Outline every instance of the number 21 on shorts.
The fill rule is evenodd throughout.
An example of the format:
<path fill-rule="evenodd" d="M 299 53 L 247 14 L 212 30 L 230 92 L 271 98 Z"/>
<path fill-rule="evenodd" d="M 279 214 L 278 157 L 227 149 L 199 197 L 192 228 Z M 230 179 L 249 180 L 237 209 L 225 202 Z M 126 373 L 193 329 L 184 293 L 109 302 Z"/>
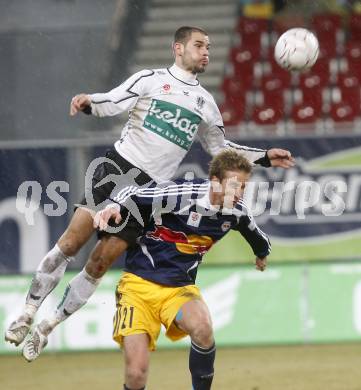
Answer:
<path fill-rule="evenodd" d="M 114 335 L 115 335 L 119 333 L 119 329 L 132 328 L 133 322 L 134 311 L 134 307 L 132 306 L 127 306 L 120 304 L 119 305 L 113 319 L 114 331 Z"/>

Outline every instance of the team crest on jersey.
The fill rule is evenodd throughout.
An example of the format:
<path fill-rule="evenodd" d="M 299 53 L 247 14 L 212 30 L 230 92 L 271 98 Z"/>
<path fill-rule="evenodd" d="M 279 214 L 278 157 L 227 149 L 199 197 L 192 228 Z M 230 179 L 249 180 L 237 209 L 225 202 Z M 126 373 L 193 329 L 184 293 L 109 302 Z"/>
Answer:
<path fill-rule="evenodd" d="M 202 216 L 202 215 L 196 212 L 190 212 L 190 214 L 187 221 L 187 224 L 191 226 L 198 227 L 199 227 Z"/>
<path fill-rule="evenodd" d="M 204 106 L 205 102 L 204 98 L 202 96 L 198 96 L 196 101 L 198 109 L 202 110 L 203 106 Z"/>
<path fill-rule="evenodd" d="M 161 93 L 164 94 L 169 94 L 171 89 L 171 88 L 170 84 L 164 84 L 161 89 Z"/>
<path fill-rule="evenodd" d="M 225 221 L 221 226 L 221 230 L 224 232 L 228 231 L 231 227 L 231 222 L 229 221 Z"/>

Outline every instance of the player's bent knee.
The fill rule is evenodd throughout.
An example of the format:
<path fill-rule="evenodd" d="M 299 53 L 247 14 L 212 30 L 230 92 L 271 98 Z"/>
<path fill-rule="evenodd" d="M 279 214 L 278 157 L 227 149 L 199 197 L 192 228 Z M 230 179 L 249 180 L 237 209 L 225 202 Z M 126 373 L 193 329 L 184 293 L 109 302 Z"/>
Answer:
<path fill-rule="evenodd" d="M 193 341 L 198 345 L 203 348 L 207 348 L 213 345 L 214 341 L 213 330 L 212 325 L 209 319 L 203 319 L 205 320 L 199 322 L 190 335 L 192 340 Z"/>
<path fill-rule="evenodd" d="M 94 257 L 90 257 L 87 262 L 85 268 L 88 274 L 94 278 L 101 278 L 107 271 L 110 266 L 110 264 L 101 256 L 96 256 Z"/>
<path fill-rule="evenodd" d="M 59 240 L 57 244 L 63 253 L 67 256 L 75 256 L 82 246 L 83 243 L 80 240 L 75 233 L 65 233 Z"/>
<path fill-rule="evenodd" d="M 108 236 L 101 239 L 97 244 L 95 248 L 92 252 L 86 264 L 85 269 L 89 275 L 95 278 L 99 278 L 103 276 L 118 257 L 122 255 L 127 248 L 128 244 L 124 241 L 118 238 L 110 236 Z"/>
<path fill-rule="evenodd" d="M 127 367 L 126 372 L 126 382 L 130 384 L 136 388 L 142 387 L 146 382 L 148 370 L 146 366 L 136 365 L 138 366 L 135 366 Z"/>

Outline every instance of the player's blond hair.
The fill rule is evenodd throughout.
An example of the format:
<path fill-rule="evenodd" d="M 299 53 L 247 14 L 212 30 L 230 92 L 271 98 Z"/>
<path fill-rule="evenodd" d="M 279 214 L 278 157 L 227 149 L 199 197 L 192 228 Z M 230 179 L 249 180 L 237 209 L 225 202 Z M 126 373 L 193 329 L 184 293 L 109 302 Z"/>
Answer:
<path fill-rule="evenodd" d="M 214 176 L 218 178 L 221 182 L 224 179 L 226 171 L 233 171 L 237 170 L 242 171 L 248 173 L 252 173 L 252 164 L 247 159 L 242 156 L 237 152 L 229 149 L 225 149 L 213 158 L 210 163 L 209 172 L 209 177 L 211 178 Z"/>

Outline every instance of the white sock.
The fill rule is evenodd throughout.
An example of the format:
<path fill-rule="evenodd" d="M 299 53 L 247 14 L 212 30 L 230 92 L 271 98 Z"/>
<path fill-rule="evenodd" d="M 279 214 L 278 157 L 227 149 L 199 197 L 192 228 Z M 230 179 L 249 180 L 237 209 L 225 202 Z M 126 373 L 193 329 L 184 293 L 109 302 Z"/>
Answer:
<path fill-rule="evenodd" d="M 67 266 L 72 258 L 66 255 L 62 252 L 57 244 L 50 250 L 40 263 L 31 283 L 30 289 L 26 298 L 26 303 L 24 311 L 27 315 L 33 318 L 43 301 L 55 287 L 56 287 L 63 276 Z"/>
<path fill-rule="evenodd" d="M 59 323 L 63 321 L 67 318 L 72 314 L 81 308 L 88 300 L 95 291 L 101 280 L 101 278 L 95 278 L 91 276 L 84 269 L 72 279 L 66 289 L 62 300 L 57 308 L 53 318 L 49 317 L 49 321 L 53 322 L 57 325 Z"/>
<path fill-rule="evenodd" d="M 25 317 L 33 319 L 36 313 L 37 309 L 37 307 L 31 304 L 25 304 L 24 312 L 25 316 Z"/>

